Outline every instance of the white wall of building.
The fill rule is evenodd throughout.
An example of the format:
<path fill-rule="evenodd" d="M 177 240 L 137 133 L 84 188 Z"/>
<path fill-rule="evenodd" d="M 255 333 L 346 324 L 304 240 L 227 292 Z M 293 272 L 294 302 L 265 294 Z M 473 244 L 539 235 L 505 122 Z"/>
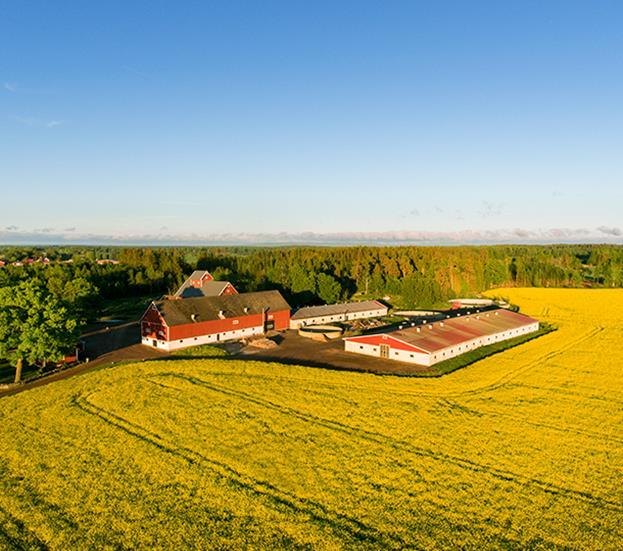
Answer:
<path fill-rule="evenodd" d="M 387 308 L 380 308 L 375 310 L 350 313 L 343 313 L 331 315 L 321 316 L 299 319 L 291 319 L 290 324 L 290 329 L 297 329 L 302 326 L 319 325 L 336 322 L 349 321 L 358 319 L 362 319 L 380 317 L 387 315 Z"/>
<path fill-rule="evenodd" d="M 448 359 L 452 358 L 481 347 L 518 337 L 526 334 L 538 331 L 540 323 L 536 322 L 531 324 L 487 336 L 465 341 L 430 354 L 426 354 L 391 348 L 391 341 L 387 340 L 390 347 L 388 359 L 409 363 L 414 363 L 420 365 L 430 366 Z M 362 343 L 355 340 L 345 340 L 345 351 L 361 354 L 379 357 L 381 357 L 380 346 L 376 346 Z"/>
<path fill-rule="evenodd" d="M 237 340 L 263 334 L 264 331 L 262 326 L 241 329 L 225 332 L 195 337 L 189 337 L 182 339 L 170 341 L 159 340 L 143 337 L 142 344 L 163 350 L 170 351 L 201 345 L 233 340 Z"/>
<path fill-rule="evenodd" d="M 431 361 L 430 366 L 440 362 L 460 355 L 471 350 L 499 342 L 518 337 L 522 335 L 538 331 L 540 323 L 536 322 L 535 323 L 508 330 L 483 337 L 460 343 L 451 347 L 448 347 L 431 354 Z"/>

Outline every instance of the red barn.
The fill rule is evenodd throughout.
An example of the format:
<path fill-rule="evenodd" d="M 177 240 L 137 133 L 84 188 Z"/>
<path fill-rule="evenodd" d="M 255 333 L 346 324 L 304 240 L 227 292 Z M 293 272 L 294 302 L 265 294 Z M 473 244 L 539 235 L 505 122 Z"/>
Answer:
<path fill-rule="evenodd" d="M 173 350 L 203 344 L 240 339 L 263 334 L 271 330 L 287 330 L 290 322 L 290 306 L 278 291 L 258 292 L 195 298 L 190 298 L 183 300 L 163 300 L 152 303 L 141 320 L 142 344 L 166 350 Z"/>
<path fill-rule="evenodd" d="M 226 281 L 216 281 L 210 273 L 206 271 L 196 270 L 182 285 L 174 295 L 174 298 L 193 298 L 209 296 L 217 296 L 237 294 L 237 291 L 231 283 Z"/>

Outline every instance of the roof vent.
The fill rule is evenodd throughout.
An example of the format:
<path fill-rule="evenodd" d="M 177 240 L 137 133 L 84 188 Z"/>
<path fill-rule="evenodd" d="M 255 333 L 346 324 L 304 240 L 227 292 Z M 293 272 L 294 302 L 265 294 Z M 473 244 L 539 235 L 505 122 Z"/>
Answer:
<path fill-rule="evenodd" d="M 429 329 L 431 329 L 432 331 L 433 327 L 432 325 L 433 324 L 429 325 Z"/>
<path fill-rule="evenodd" d="M 224 311 L 223 310 L 219 310 L 218 317 L 221 319 L 225 319 Z"/>
<path fill-rule="evenodd" d="M 420 327 L 417 327 L 417 331 L 419 334 L 421 330 Z"/>
<path fill-rule="evenodd" d="M 245 314 L 247 314 L 249 312 L 249 308 L 248 307 L 244 307 L 244 309 L 243 309 Z"/>
<path fill-rule="evenodd" d="M 191 313 L 191 320 L 194 322 L 196 322 L 198 317 L 198 315 L 193 313 L 192 315 Z"/>
<path fill-rule="evenodd" d="M 441 323 L 440 321 L 440 326 L 443 327 L 444 327 L 444 325 L 443 320 Z"/>
<path fill-rule="evenodd" d="M 495 313 L 496 317 L 498 314 L 497 310 Z"/>

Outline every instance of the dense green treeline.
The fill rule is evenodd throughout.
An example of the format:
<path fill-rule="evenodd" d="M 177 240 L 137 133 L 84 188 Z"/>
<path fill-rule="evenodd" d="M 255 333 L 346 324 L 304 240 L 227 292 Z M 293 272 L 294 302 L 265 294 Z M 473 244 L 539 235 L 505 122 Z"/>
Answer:
<path fill-rule="evenodd" d="M 389 296 L 404 306 L 429 306 L 457 296 L 470 295 L 498 286 L 605 287 L 623 287 L 623 247 L 600 245 L 549 245 L 545 246 L 377 247 L 282 247 L 278 248 L 226 247 L 119 248 L 115 247 L 0 248 L 0 258 L 8 262 L 45 256 L 52 262 L 48 265 L 38 263 L 16 267 L 9 265 L 0 270 L 0 287 L 35 275 L 52 288 L 61 290 L 60 295 L 71 292 L 72 285 L 87 285 L 96 291 L 91 302 L 83 304 L 92 309 L 102 300 L 150 294 L 172 293 L 193 269 L 208 269 L 219 279 L 231 280 L 240 290 L 247 291 L 275 288 L 280 289 L 295 306 L 317 302 L 329 302 L 363 296 Z M 118 260 L 119 264 L 97 264 L 100 259 Z"/>
<path fill-rule="evenodd" d="M 553 245 L 549 246 L 381 247 L 284 247 L 278 248 L 226 247 L 47 247 L 0 247 L 0 304 L 0 356 L 15 365 L 17 380 L 22 366 L 57 361 L 70 350 L 88 320 L 97 320 L 113 303 L 129 303 L 139 297 L 153 297 L 173 293 L 193 269 L 208 269 L 217 279 L 230 281 L 241 291 L 279 289 L 293 307 L 309 304 L 366 298 L 385 298 L 396 307 L 436 307 L 453 297 L 473 295 L 485 290 L 501 286 L 578 287 L 623 287 L 623 247 L 592 245 Z"/>

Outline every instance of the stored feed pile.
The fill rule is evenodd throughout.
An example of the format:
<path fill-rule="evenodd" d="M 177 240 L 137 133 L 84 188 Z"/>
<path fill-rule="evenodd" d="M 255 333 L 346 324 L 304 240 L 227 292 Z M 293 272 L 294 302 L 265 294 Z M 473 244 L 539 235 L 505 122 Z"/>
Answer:
<path fill-rule="evenodd" d="M 437 379 L 409 379 L 214 358 L 153 361 L 104 369 L 0 400 L 0 546 L 61 549 L 114 548 L 251 547 L 386 548 L 440 548 L 559 547 L 618 549 L 623 538 L 623 329 L 623 290 L 511 289 L 494 292 L 520 304 L 525 313 L 558 326 L 559 330 Z"/>

